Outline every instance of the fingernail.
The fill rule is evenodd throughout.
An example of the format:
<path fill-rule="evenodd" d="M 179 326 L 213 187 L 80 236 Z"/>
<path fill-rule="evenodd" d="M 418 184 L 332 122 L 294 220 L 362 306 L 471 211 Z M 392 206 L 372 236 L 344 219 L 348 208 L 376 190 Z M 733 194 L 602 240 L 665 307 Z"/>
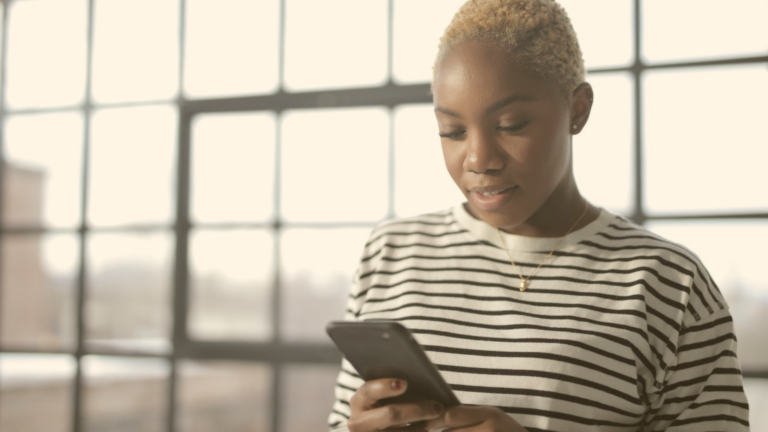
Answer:
<path fill-rule="evenodd" d="M 393 380 L 389 383 L 391 384 L 391 388 L 395 390 L 398 390 L 402 388 L 402 381 L 400 380 Z"/>
<path fill-rule="evenodd" d="M 433 403 L 431 406 L 432 413 L 435 415 L 441 414 L 443 410 L 443 406 L 441 404 L 437 403 Z"/>

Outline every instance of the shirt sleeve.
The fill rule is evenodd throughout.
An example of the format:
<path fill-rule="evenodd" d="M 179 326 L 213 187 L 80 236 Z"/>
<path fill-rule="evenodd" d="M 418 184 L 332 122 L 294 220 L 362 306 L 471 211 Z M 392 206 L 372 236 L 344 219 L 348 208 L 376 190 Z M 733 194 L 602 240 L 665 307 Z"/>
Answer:
<path fill-rule="evenodd" d="M 646 419 L 646 431 L 687 432 L 717 431 L 730 432 L 749 432 L 748 403 L 743 389 L 741 370 L 736 354 L 737 346 L 733 322 L 729 309 L 725 307 L 682 329 L 677 342 L 676 362 L 667 368 L 663 386 Z"/>
<path fill-rule="evenodd" d="M 334 391 L 335 395 L 335 400 L 328 418 L 328 427 L 330 432 L 348 432 L 347 423 L 351 414 L 349 401 L 353 394 L 364 382 L 353 367 L 346 359 L 342 359 L 341 366 Z M 374 230 L 363 252 L 360 264 L 354 276 L 346 306 L 344 321 L 356 321 L 365 301 L 364 280 L 374 266 L 375 258 L 379 253 L 380 242 L 376 241 L 375 237 L 377 230 Z"/>
<path fill-rule="evenodd" d="M 348 432 L 347 425 L 351 412 L 349 401 L 351 397 L 357 389 L 364 382 L 346 359 L 342 359 L 341 369 L 337 377 L 336 385 L 334 390 L 335 396 L 335 400 L 330 414 L 328 420 L 329 431 L 334 432 Z M 347 305 L 347 309 L 344 318 L 347 321 L 352 321 L 357 319 L 357 302 L 355 298 L 359 285 L 359 271 L 355 278 Z"/>

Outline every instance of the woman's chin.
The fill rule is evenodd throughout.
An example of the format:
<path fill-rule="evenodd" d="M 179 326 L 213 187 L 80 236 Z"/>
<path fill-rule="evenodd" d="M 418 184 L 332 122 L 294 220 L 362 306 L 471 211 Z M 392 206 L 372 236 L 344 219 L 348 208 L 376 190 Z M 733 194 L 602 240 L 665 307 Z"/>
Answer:
<path fill-rule="evenodd" d="M 525 221 L 516 216 L 511 208 L 506 210 L 502 207 L 492 211 L 490 211 L 475 207 L 470 199 L 465 205 L 467 212 L 476 219 L 480 220 L 494 227 L 497 227 L 505 231 L 510 231 Z"/>

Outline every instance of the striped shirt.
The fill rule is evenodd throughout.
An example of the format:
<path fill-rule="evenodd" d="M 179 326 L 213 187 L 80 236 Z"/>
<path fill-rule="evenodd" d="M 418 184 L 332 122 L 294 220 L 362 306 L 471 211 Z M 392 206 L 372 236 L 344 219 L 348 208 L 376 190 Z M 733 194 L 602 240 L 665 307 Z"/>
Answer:
<path fill-rule="evenodd" d="M 732 319 L 723 297 L 698 258 L 692 252 L 604 209 L 592 223 L 568 235 L 558 249 L 530 280 L 527 291 L 518 291 L 520 281 L 493 227 L 472 217 L 461 204 L 448 211 L 384 222 L 375 229 L 366 245 L 348 303 L 346 320 L 386 319 L 399 321 L 410 329 L 463 404 L 498 406 L 531 432 L 686 431 L 748 431 L 748 405 L 743 389 Z M 531 274 L 560 239 L 533 238 L 502 233 L 514 260 L 525 276 Z M 362 382 L 352 366 L 344 360 L 335 391 L 336 401 L 328 420 L 331 431 L 345 431 L 350 412 L 349 399 Z"/>

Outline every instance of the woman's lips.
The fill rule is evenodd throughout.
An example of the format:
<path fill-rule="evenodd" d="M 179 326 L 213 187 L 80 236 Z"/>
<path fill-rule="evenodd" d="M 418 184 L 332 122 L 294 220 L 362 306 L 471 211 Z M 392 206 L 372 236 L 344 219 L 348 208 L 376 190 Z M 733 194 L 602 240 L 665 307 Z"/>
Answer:
<path fill-rule="evenodd" d="M 490 192 L 486 191 L 485 193 L 477 190 L 470 191 L 470 199 L 475 207 L 481 210 L 488 211 L 493 211 L 498 209 L 506 203 L 518 188 L 519 187 L 515 186 L 496 192 Z"/>

